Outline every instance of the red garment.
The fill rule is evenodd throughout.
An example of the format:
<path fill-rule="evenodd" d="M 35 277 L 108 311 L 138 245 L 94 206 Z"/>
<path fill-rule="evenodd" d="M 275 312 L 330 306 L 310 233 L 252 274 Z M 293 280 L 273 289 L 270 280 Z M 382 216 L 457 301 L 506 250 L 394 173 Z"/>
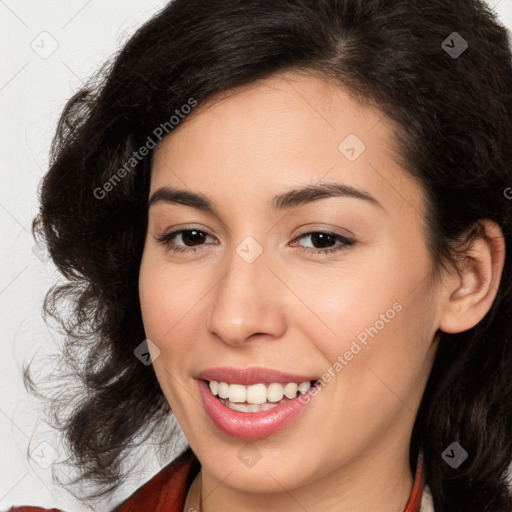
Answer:
<path fill-rule="evenodd" d="M 190 447 L 171 463 L 165 467 L 150 480 L 136 491 L 122 503 L 111 512 L 183 512 L 185 502 L 189 487 L 200 469 L 200 464 Z M 406 506 L 403 512 L 420 512 L 423 485 L 422 472 L 422 456 L 419 455 L 414 484 Z M 61 512 L 55 508 L 50 510 L 37 507 L 14 507 L 8 512 Z"/>

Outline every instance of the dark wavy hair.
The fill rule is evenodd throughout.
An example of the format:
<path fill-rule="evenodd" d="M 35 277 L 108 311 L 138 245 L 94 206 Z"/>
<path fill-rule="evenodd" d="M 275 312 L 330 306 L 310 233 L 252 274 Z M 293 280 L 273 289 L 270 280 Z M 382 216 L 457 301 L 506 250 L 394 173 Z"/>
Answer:
<path fill-rule="evenodd" d="M 474 328 L 457 334 L 443 333 L 411 437 L 410 463 L 412 472 L 420 449 L 424 451 L 424 477 L 432 492 L 436 512 L 511 512 L 512 503 L 506 472 L 512 459 L 512 241 L 511 204 L 506 192 L 512 184 L 512 64 L 507 31 L 483 2 L 471 0 L 174 0 L 138 29 L 118 53 L 65 104 L 52 145 L 50 167 L 41 185 L 39 214 L 34 221 L 34 234 L 45 244 L 66 282 L 55 285 L 46 296 L 44 311 L 60 322 L 66 334 L 64 357 L 68 371 L 78 379 L 79 386 L 59 389 L 60 408 L 55 412 L 73 463 L 80 471 L 79 481 L 95 482 L 95 497 L 111 493 L 125 477 L 121 465 L 132 448 L 151 431 L 165 433 L 165 421 L 172 413 L 151 367 L 143 365 L 134 355 L 135 348 L 145 339 L 138 294 L 138 275 L 147 226 L 148 195 L 153 149 L 143 158 L 137 152 L 163 130 L 172 137 L 172 117 L 184 112 L 192 97 L 199 107 L 215 95 L 291 69 L 333 80 L 362 101 L 375 106 L 394 123 L 398 157 L 403 166 L 421 185 L 427 202 L 427 240 L 434 271 L 456 264 L 479 231 L 481 219 L 489 218 L 501 227 L 508 250 L 499 289 L 491 310 Z M 442 451 L 455 440 L 469 453 L 469 458 L 455 470 L 441 459 Z M 460 56 L 448 50 L 461 42 L 455 32 L 469 44 Z M 26 368 L 25 378 L 34 393 L 37 389 Z"/>

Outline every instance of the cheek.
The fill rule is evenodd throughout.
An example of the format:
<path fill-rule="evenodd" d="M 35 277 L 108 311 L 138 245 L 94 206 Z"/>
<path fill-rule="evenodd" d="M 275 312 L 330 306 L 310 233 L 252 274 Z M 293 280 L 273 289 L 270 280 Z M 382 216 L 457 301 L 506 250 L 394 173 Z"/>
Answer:
<path fill-rule="evenodd" d="M 400 263 L 390 255 L 387 259 L 376 255 L 379 251 L 370 251 L 360 252 L 355 263 L 343 263 L 339 267 L 299 276 L 295 275 L 293 268 L 285 279 L 301 301 L 297 306 L 302 312 L 299 320 L 309 339 L 318 344 L 331 362 L 341 353 L 350 348 L 351 341 L 358 338 L 362 341 L 369 336 L 365 330 L 376 324 L 379 331 L 387 329 L 390 322 L 394 321 L 405 295 L 404 290 L 408 287 L 404 279 L 397 278 L 400 274 Z"/>
<path fill-rule="evenodd" d="M 317 280 L 311 280 L 301 286 L 300 295 L 311 311 L 305 313 L 312 321 L 303 323 L 311 338 L 319 340 L 332 363 L 340 353 L 350 349 L 353 341 L 358 340 L 362 346 L 372 340 L 386 340 L 386 347 L 394 347 L 402 353 L 409 351 L 414 352 L 421 344 L 425 329 L 430 333 L 433 320 L 433 302 L 427 279 L 430 267 L 428 251 L 419 240 L 400 237 L 398 233 L 390 238 L 395 242 L 365 247 L 358 251 L 356 260 L 349 259 L 337 268 L 327 273 L 316 274 Z M 310 313 L 315 313 L 316 319 Z"/>
<path fill-rule="evenodd" d="M 187 424 L 183 412 L 196 404 L 180 394 L 183 384 L 177 384 L 183 381 L 187 372 L 187 359 L 192 351 L 190 340 L 200 338 L 194 335 L 193 329 L 197 328 L 197 323 L 190 320 L 195 311 L 193 305 L 198 303 L 198 280 L 191 282 L 189 276 L 184 276 L 182 272 L 171 272 L 170 267 L 157 252 L 150 249 L 143 254 L 139 275 L 139 294 L 143 321 L 146 335 L 159 349 L 159 355 L 153 362 L 153 368 L 164 394 L 180 424 Z"/>
<path fill-rule="evenodd" d="M 391 420 L 392 416 L 416 408 L 431 363 L 428 353 L 435 330 L 435 313 L 427 281 L 428 256 L 420 250 L 404 259 L 403 252 L 389 250 L 387 254 L 380 250 L 378 257 L 367 257 L 364 271 L 344 270 L 317 282 L 317 286 L 302 286 L 302 299 L 311 309 L 303 314 L 310 320 L 300 322 L 308 340 L 314 340 L 316 347 L 324 355 L 325 371 L 323 379 L 326 383 L 324 393 L 333 393 L 338 407 L 331 409 L 331 422 L 343 422 L 343 418 L 352 418 L 359 427 L 343 426 L 345 432 L 355 443 L 363 434 L 371 436 Z M 311 311 L 316 312 L 316 318 L 312 316 Z"/>
<path fill-rule="evenodd" d="M 156 343 L 162 352 L 167 351 L 170 345 L 169 340 L 173 339 L 173 345 L 190 337 L 183 335 L 183 330 L 187 324 L 187 317 L 192 314 L 196 314 L 196 310 L 206 289 L 206 285 L 203 278 L 200 274 L 173 267 L 153 250 L 149 249 L 144 255 L 141 264 L 139 276 L 139 293 L 142 315 L 147 337 Z"/>

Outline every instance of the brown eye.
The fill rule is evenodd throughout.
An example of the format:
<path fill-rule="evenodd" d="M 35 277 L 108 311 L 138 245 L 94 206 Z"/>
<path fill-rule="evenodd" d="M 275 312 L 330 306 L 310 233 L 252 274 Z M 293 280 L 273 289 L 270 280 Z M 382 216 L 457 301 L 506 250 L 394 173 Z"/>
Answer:
<path fill-rule="evenodd" d="M 177 233 L 181 234 L 182 241 L 187 245 L 192 246 L 197 245 L 203 243 L 206 237 L 206 233 L 196 230 L 185 230 Z"/>
<path fill-rule="evenodd" d="M 311 234 L 311 239 L 314 246 L 316 248 L 324 249 L 330 247 L 336 243 L 336 237 L 329 233 L 318 232 Z"/>
<path fill-rule="evenodd" d="M 305 233 L 296 238 L 295 240 L 299 240 L 305 238 L 310 238 L 311 242 L 311 246 L 300 246 L 302 247 L 301 251 L 307 251 L 319 254 L 323 254 L 341 250 L 349 246 L 356 244 L 356 241 L 335 233 L 320 231 L 315 231 L 313 232 Z M 297 245 L 294 240 L 293 246 Z"/>
<path fill-rule="evenodd" d="M 176 231 L 160 236 L 155 239 L 169 250 L 176 252 L 186 252 L 190 251 L 194 252 L 197 248 L 205 243 L 206 238 L 211 235 L 203 231 L 194 229 L 185 229 Z"/>

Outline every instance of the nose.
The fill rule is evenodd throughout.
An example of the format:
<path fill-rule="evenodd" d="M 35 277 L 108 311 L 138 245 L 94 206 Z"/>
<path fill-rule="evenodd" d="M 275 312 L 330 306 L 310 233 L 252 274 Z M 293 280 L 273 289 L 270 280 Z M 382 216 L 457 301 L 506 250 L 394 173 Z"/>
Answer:
<path fill-rule="evenodd" d="M 226 271 L 212 293 L 210 313 L 207 324 L 210 333 L 221 339 L 224 343 L 234 346 L 241 346 L 250 340 L 261 339 L 262 337 L 277 338 L 282 336 L 286 328 L 286 305 L 281 302 L 285 295 L 282 284 L 267 266 L 268 261 L 264 253 L 251 263 L 246 261 L 234 250 L 227 262 Z"/>

